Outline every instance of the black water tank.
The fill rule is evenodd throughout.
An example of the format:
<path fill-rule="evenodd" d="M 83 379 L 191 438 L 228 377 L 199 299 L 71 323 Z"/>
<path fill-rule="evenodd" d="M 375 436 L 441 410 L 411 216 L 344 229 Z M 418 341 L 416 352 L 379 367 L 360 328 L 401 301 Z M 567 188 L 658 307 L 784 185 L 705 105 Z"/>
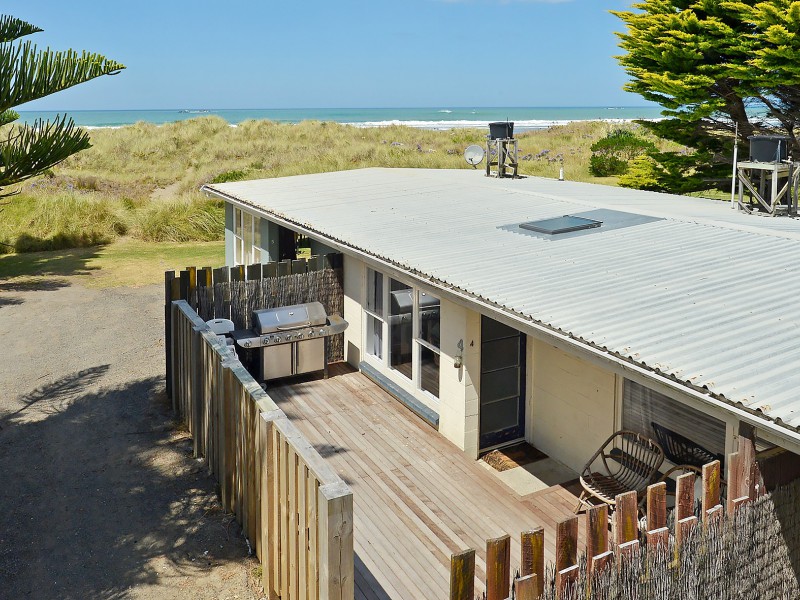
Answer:
<path fill-rule="evenodd" d="M 788 155 L 788 150 L 789 138 L 785 136 L 773 135 L 753 135 L 748 138 L 750 141 L 750 160 L 757 162 L 779 162 L 787 159 Z"/>
<path fill-rule="evenodd" d="M 504 139 L 513 138 L 513 132 L 514 122 L 489 122 L 490 134 L 490 139 Z"/>

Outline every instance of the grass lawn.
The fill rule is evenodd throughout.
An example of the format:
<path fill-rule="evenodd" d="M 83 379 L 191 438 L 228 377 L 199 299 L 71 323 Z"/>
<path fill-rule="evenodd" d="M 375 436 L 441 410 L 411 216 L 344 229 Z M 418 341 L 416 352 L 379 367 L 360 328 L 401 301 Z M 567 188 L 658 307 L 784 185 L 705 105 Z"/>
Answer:
<path fill-rule="evenodd" d="M 135 287 L 163 282 L 165 270 L 180 269 L 190 266 L 220 266 L 224 264 L 224 243 L 220 241 L 176 243 L 170 242 L 148 242 L 122 238 L 108 245 L 55 251 L 0 255 L 0 281 L 25 282 L 34 286 L 38 282 L 65 279 L 88 287 L 103 288 L 124 286 Z"/>

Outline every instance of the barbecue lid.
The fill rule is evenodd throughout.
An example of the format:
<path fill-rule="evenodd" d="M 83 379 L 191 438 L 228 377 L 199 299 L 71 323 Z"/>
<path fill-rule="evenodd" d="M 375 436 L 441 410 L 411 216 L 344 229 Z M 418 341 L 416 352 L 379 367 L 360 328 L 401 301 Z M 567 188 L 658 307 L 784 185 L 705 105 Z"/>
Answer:
<path fill-rule="evenodd" d="M 309 303 L 275 308 L 257 310 L 253 312 L 253 329 L 260 334 L 264 334 L 310 326 L 323 325 L 327 322 L 327 314 L 322 304 L 318 302 Z"/>

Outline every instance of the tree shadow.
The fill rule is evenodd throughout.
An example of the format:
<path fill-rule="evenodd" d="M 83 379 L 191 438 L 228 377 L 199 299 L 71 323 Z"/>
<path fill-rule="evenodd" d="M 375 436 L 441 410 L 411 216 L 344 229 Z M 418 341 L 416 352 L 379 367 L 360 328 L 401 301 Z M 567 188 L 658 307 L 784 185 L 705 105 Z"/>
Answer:
<path fill-rule="evenodd" d="M 84 275 L 98 269 L 88 265 L 89 261 L 97 257 L 103 245 L 89 247 L 73 248 L 57 250 L 0 255 L 0 280 L 18 277 L 68 277 L 76 275 Z"/>
<path fill-rule="evenodd" d="M 7 306 L 19 305 L 23 303 L 23 299 L 16 297 L 10 297 L 6 296 L 4 297 L 0 297 L 0 308 Z"/>
<path fill-rule="evenodd" d="M 231 515 L 224 514 L 214 493 L 214 483 L 199 462 L 191 458 L 192 443 L 188 435 L 174 430 L 161 376 L 151 377 L 98 389 L 96 383 L 108 370 L 107 364 L 76 373 L 62 381 L 43 386 L 23 398 L 26 406 L 3 419 L 7 426 L 0 432 L 0 469 L 6 485 L 0 486 L 0 587 L 5 598 L 39 597 L 73 599 L 111 599 L 129 597 L 131 587 L 208 576 L 213 568 L 230 561 L 240 561 L 248 554 L 239 527 Z"/>
<path fill-rule="evenodd" d="M 79 394 L 95 383 L 108 371 L 110 364 L 105 364 L 79 371 L 37 388 L 28 394 L 20 398 L 23 406 L 17 410 L 4 415 L 0 419 L 0 431 L 13 422 L 20 420 L 25 420 L 26 412 L 34 406 L 40 415 L 53 414 L 58 412 Z"/>
<path fill-rule="evenodd" d="M 70 285 L 66 280 L 57 278 L 45 279 L 37 279 L 16 280 L 0 282 L 0 292 L 20 292 L 43 291 L 54 291 Z"/>

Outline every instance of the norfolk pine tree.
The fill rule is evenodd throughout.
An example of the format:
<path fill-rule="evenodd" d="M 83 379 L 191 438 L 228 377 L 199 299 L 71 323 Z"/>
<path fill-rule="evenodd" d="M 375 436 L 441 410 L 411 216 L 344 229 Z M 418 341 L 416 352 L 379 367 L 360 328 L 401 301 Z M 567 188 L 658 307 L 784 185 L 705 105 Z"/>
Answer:
<path fill-rule="evenodd" d="M 37 120 L 31 125 L 10 125 L 20 117 L 12 108 L 30 101 L 44 97 L 103 75 L 116 73 L 126 67 L 100 55 L 87 52 L 40 50 L 28 41 L 21 43 L 15 40 L 43 30 L 21 20 L 10 16 L 0 16 L 0 125 L 3 129 L 0 135 L 0 198 L 12 195 L 15 191 L 5 191 L 8 187 L 41 173 L 74 154 L 91 146 L 88 134 L 76 126 L 73 120 L 66 115 L 60 115 L 51 121 Z"/>
<path fill-rule="evenodd" d="M 693 152 L 651 152 L 650 156 L 656 163 L 650 188 L 678 193 L 728 185 L 732 156 L 734 128 L 738 125 L 741 145 L 753 133 L 778 132 L 789 136 L 795 157 L 800 151 L 796 131 L 800 110 L 800 3 L 786 0 L 742 1 L 702 0 L 647 0 L 633 5 L 637 11 L 613 11 L 627 26 L 627 32 L 619 34 L 621 48 L 627 52 L 618 58 L 632 79 L 624 88 L 661 105 L 665 120 L 640 123 L 658 136 L 691 148 Z M 758 107 L 759 116 L 754 116 L 753 107 Z"/>

